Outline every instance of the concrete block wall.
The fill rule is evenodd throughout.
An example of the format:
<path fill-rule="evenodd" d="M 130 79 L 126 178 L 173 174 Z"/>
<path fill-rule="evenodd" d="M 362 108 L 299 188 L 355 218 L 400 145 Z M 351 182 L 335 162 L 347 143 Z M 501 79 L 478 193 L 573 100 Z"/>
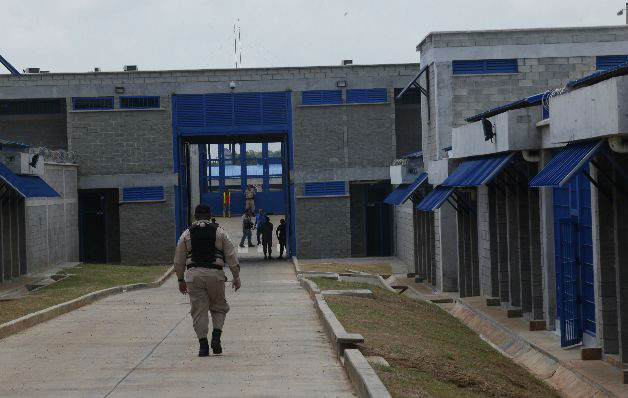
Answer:
<path fill-rule="evenodd" d="M 350 195 L 333 197 L 303 197 L 303 184 L 297 184 L 295 188 L 296 196 L 296 222 L 297 256 L 304 258 L 318 258 L 351 257 L 351 252 Z"/>
<path fill-rule="evenodd" d="M 166 200 L 162 202 L 132 203 L 121 203 L 119 207 L 120 231 L 120 255 L 122 263 L 131 264 L 143 264 L 168 263 L 172 261 L 176 242 L 175 231 L 175 208 L 174 189 L 171 185 L 164 188 Z M 120 190 L 120 202 L 122 199 L 122 191 Z"/>
<path fill-rule="evenodd" d="M 480 274 L 480 283 L 481 293 L 490 297 L 492 290 L 492 276 L 491 269 L 492 266 L 490 226 L 489 207 L 489 196 L 488 187 L 484 186 L 480 186 L 477 190 L 477 212 L 478 234 L 478 250 Z"/>
<path fill-rule="evenodd" d="M 414 235 L 413 212 L 415 210 L 412 201 L 407 201 L 406 203 L 400 206 L 394 206 L 394 213 L 395 237 L 395 255 L 407 265 L 408 272 L 415 272 L 414 255 Z"/>
<path fill-rule="evenodd" d="M 25 200 L 26 246 L 27 269 L 29 273 L 43 272 L 46 268 L 65 262 L 78 261 L 79 253 L 78 220 L 77 179 L 77 165 L 51 163 L 45 162 L 45 172 L 43 179 L 61 196 L 56 198 L 30 198 Z"/>
<path fill-rule="evenodd" d="M 0 115 L 0 131 L 2 135 L 2 139 L 26 143 L 35 147 L 45 147 L 52 150 L 63 149 L 67 149 L 67 128 L 66 113 L 60 114 L 32 115 Z"/>
<path fill-rule="evenodd" d="M 160 102 L 163 109 L 130 111 L 126 110 L 108 111 L 68 111 L 68 129 L 69 149 L 78 152 L 81 161 L 79 171 L 80 175 L 139 174 L 171 172 L 173 165 L 170 96 L 162 96 Z"/>

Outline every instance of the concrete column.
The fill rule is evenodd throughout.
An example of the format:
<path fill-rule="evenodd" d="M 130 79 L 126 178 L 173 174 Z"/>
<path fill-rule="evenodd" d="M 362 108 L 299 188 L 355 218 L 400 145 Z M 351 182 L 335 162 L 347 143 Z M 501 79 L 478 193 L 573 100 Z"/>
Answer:
<path fill-rule="evenodd" d="M 623 191 L 615 187 L 614 193 L 615 201 L 614 212 L 615 210 L 615 227 L 616 265 L 616 284 L 617 308 L 617 315 L 619 326 L 618 334 L 619 340 L 619 350 L 620 358 L 623 363 L 628 363 L 628 211 L 627 184 L 622 180 L 622 176 L 615 172 L 614 180 L 623 185 Z M 622 157 L 616 156 L 625 171 L 628 169 L 628 158 L 623 154 Z"/>
<path fill-rule="evenodd" d="M 496 215 L 497 245 L 498 280 L 500 302 L 507 303 L 510 301 L 510 280 L 509 275 L 508 232 L 507 205 L 507 189 L 502 179 L 496 187 L 496 207 L 495 211 Z"/>
<path fill-rule="evenodd" d="M 519 253 L 520 285 L 522 313 L 530 313 L 532 310 L 531 264 L 530 256 L 529 221 L 528 198 L 528 188 L 522 184 L 526 183 L 519 175 L 517 178 L 517 193 L 518 215 Z"/>
<path fill-rule="evenodd" d="M 458 291 L 458 262 L 457 221 L 456 212 L 451 205 L 445 203 L 439 211 L 439 232 L 438 230 L 440 263 L 443 285 L 443 291 L 453 292 Z"/>
<path fill-rule="evenodd" d="M 487 255 L 489 256 L 490 266 L 489 271 L 489 275 L 484 275 L 487 279 L 488 287 L 484 292 L 485 295 L 489 295 L 492 297 L 499 297 L 499 264 L 498 251 L 497 216 L 496 187 L 492 184 L 488 189 L 488 193 L 487 197 L 488 201 L 488 242 L 489 246 Z M 481 235 L 479 239 L 483 239 Z"/>
<path fill-rule="evenodd" d="M 546 326 L 547 330 L 554 330 L 556 327 L 556 281 L 554 237 L 553 188 L 539 188 L 540 212 L 541 261 L 543 282 L 543 294 L 544 314 L 546 321 Z M 548 150 L 542 150 L 539 165 L 539 170 L 543 168 L 551 159 L 551 152 Z"/>
<path fill-rule="evenodd" d="M 25 212 L 26 208 L 25 204 L 25 200 L 20 200 L 19 203 L 18 215 L 19 235 L 19 242 L 18 247 L 19 251 L 20 267 L 21 273 L 24 274 L 28 273 L 28 268 L 26 246 L 26 217 Z M 69 223 L 71 225 L 78 231 L 78 223 L 73 224 Z M 73 261 L 74 257 L 73 257 L 67 260 Z M 78 245 L 78 241 L 76 244 Z"/>
<path fill-rule="evenodd" d="M 529 236 L 530 240 L 530 253 L 531 283 L 532 305 L 532 317 L 535 321 L 543 319 L 543 284 L 541 260 L 540 218 L 539 191 L 531 189 L 528 195 Z M 530 169 L 530 175 L 536 174 L 536 168 L 532 166 Z"/>
<path fill-rule="evenodd" d="M 425 266 L 425 239 L 424 232 L 425 234 L 424 223 L 424 215 L 425 214 L 421 213 L 418 218 L 419 223 L 418 228 L 419 233 L 418 234 L 419 257 L 417 273 L 417 277 L 420 279 L 424 279 L 425 277 L 423 270 Z"/>
<path fill-rule="evenodd" d="M 0 199 L 0 283 L 10 280 L 11 276 L 10 267 L 6 267 L 4 260 L 4 247 L 3 243 L 2 212 L 2 202 Z"/>
<path fill-rule="evenodd" d="M 521 307 L 520 266 L 519 233 L 518 206 L 516 180 L 506 177 L 509 181 L 509 186 L 507 189 L 506 202 L 507 228 L 509 284 L 510 296 L 510 305 L 516 307 Z"/>
<path fill-rule="evenodd" d="M 457 239 L 456 239 L 458 247 L 458 260 L 457 264 L 458 274 L 458 289 L 460 297 L 467 297 L 466 283 L 465 262 L 465 225 L 464 214 L 458 211 L 457 216 Z"/>
<path fill-rule="evenodd" d="M 478 231 L 478 215 L 470 211 L 468 212 L 469 222 L 469 231 L 470 235 L 469 238 L 470 248 L 471 282 L 472 287 L 471 294 L 474 296 L 479 296 L 481 291 L 480 284 L 480 278 L 479 257 L 478 252 L 479 248 Z"/>
<path fill-rule="evenodd" d="M 198 204 L 200 204 L 200 176 L 199 169 L 200 165 L 199 150 L 198 145 L 193 144 L 189 146 L 190 150 L 190 169 L 189 173 L 190 183 L 191 206 L 191 210 L 192 214 Z"/>
<path fill-rule="evenodd" d="M 415 275 L 418 274 L 419 258 L 419 245 L 418 241 L 420 237 L 419 228 L 419 219 L 418 212 L 416 209 L 416 203 L 413 202 L 412 206 L 413 224 L 413 245 L 414 251 L 413 255 L 414 259 L 414 271 Z"/>
<path fill-rule="evenodd" d="M 19 266 L 14 268 L 12 262 L 11 241 L 11 221 L 10 200 L 5 198 L 2 202 L 2 249 L 3 247 L 2 253 L 3 261 L 8 279 L 19 276 Z"/>
<path fill-rule="evenodd" d="M 19 238 L 20 234 L 19 229 L 19 209 L 18 202 L 17 198 L 12 198 L 10 202 L 11 206 L 11 260 L 14 274 L 21 275 L 25 272 L 21 268 L 20 256 L 19 249 Z"/>
<path fill-rule="evenodd" d="M 432 275 L 432 284 L 435 286 L 440 286 L 440 281 L 438 275 L 435 259 L 434 246 L 434 212 L 426 213 L 426 216 L 428 227 L 427 235 L 428 239 L 428 244 L 429 254 L 428 259 Z"/>

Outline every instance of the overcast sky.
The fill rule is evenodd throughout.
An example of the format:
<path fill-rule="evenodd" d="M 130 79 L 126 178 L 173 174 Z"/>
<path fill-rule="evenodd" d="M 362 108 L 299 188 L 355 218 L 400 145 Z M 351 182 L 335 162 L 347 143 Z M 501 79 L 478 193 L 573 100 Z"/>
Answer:
<path fill-rule="evenodd" d="M 234 68 L 234 22 L 239 19 L 241 30 L 242 67 L 265 67 L 339 64 L 341 59 L 353 59 L 356 64 L 418 62 L 415 45 L 430 31 L 451 30 L 576 26 L 624 24 L 625 18 L 615 14 L 626 2 L 614 0 L 358 0 L 42 0 L 16 1 L 1 0 L 0 17 L 0 53 L 19 70 L 31 66 L 54 72 L 87 71 L 99 66 L 104 71 L 120 70 L 124 64 L 136 64 L 142 70 L 214 68 Z"/>

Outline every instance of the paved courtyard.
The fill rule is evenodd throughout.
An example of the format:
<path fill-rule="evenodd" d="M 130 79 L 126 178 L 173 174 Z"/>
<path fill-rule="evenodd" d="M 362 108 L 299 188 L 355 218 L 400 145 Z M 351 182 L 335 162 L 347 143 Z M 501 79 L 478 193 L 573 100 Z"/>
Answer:
<path fill-rule="evenodd" d="M 224 355 L 205 358 L 197 358 L 197 341 L 192 329 L 187 298 L 178 293 L 175 279 L 171 278 L 160 288 L 131 292 L 110 297 L 57 318 L 0 341 L 0 396 L 5 397 L 323 397 L 351 397 L 355 396 L 340 364 L 336 359 L 307 294 L 299 287 L 289 262 L 245 262 L 242 273 L 243 287 L 237 294 L 229 290 L 230 311 L 223 335 Z"/>

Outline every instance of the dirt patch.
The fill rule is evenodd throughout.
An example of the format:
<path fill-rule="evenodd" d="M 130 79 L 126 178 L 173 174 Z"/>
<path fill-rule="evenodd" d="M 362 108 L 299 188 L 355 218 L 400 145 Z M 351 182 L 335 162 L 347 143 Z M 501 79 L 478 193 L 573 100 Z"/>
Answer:
<path fill-rule="evenodd" d="M 41 288 L 21 298 L 0 302 L 0 324 L 10 321 L 31 313 L 71 300 L 95 291 L 121 285 L 154 282 L 168 270 L 169 266 L 165 265 L 137 266 L 130 266 L 102 264 L 84 264 L 80 266 L 65 269 L 64 272 L 70 274 L 66 278 L 49 286 Z"/>
<path fill-rule="evenodd" d="M 365 356 L 381 356 L 389 362 L 390 367 L 375 366 L 375 370 L 394 397 L 560 397 L 557 392 L 491 347 L 470 329 L 436 305 L 417 301 L 371 286 L 376 299 L 370 300 L 353 297 L 326 297 L 328 304 L 348 332 L 363 334 L 365 342 L 360 348 Z M 347 288 L 348 283 L 325 281 L 327 288 Z"/>
<path fill-rule="evenodd" d="M 356 271 L 382 275 L 390 275 L 392 272 L 392 266 L 388 263 L 337 263 L 323 263 L 301 264 L 299 266 L 302 271 L 332 272 L 340 273 L 345 272 Z"/>

